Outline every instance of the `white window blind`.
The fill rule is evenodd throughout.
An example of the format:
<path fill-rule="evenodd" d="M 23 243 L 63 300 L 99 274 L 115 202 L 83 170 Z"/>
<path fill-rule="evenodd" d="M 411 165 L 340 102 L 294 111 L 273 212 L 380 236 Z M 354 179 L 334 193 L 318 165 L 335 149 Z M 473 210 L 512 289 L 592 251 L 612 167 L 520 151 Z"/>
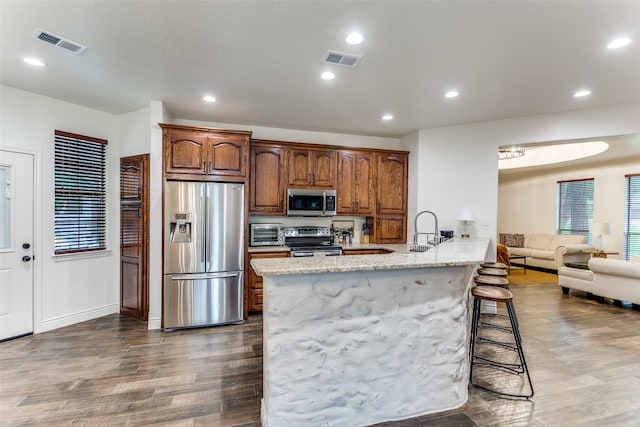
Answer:
<path fill-rule="evenodd" d="M 629 260 L 635 256 L 640 256 L 640 174 L 635 174 L 625 176 L 625 211 L 624 234 L 624 259 Z"/>
<path fill-rule="evenodd" d="M 101 250 L 106 249 L 106 153 L 107 141 L 99 139 L 56 130 L 55 137 L 55 254 L 61 254 Z"/>
<path fill-rule="evenodd" d="M 565 234 L 582 235 L 587 236 L 587 241 L 591 243 L 591 237 L 589 230 L 593 217 L 594 187 L 594 178 L 589 179 L 566 181 L 557 181 L 557 234 Z"/>

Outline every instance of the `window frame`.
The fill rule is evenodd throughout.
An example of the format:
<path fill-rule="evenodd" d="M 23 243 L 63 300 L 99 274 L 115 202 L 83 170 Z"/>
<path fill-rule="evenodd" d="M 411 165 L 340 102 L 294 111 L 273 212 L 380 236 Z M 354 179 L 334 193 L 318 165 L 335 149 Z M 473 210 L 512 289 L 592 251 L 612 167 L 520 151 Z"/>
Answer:
<path fill-rule="evenodd" d="M 595 178 L 586 178 L 582 179 L 566 180 L 557 181 L 556 208 L 556 234 L 582 235 L 587 237 L 587 243 L 591 243 L 592 237 L 590 231 L 590 226 L 593 220 L 593 210 L 595 199 Z M 573 216 L 567 215 L 563 212 L 564 201 L 567 198 L 563 198 L 563 189 L 572 184 L 573 183 L 587 183 L 591 181 L 591 205 L 590 210 L 585 208 L 586 216 L 586 222 L 583 222 L 586 228 L 582 229 L 572 228 L 564 228 L 562 223 L 564 218 L 570 216 L 573 223 Z M 587 202 L 583 204 L 587 207 Z"/>
<path fill-rule="evenodd" d="M 623 259 L 628 260 L 635 256 L 640 256 L 640 173 L 630 174 L 625 175 L 624 225 L 623 244 Z M 634 235 L 638 241 L 632 245 L 630 241 Z M 634 225 L 631 223 L 630 218 L 633 218 Z M 636 190 L 635 195 L 631 190 Z M 635 215 L 632 216 L 632 210 Z"/>
<path fill-rule="evenodd" d="M 107 250 L 107 150 L 108 140 L 57 130 L 54 133 L 54 256 L 73 255 Z"/>

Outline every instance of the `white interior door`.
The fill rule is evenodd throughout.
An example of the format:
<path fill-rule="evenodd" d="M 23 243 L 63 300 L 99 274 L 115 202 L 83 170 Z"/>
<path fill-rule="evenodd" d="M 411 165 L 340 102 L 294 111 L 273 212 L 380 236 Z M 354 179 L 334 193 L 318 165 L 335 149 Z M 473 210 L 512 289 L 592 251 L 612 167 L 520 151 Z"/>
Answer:
<path fill-rule="evenodd" d="M 0 150 L 0 316 L 0 340 L 33 333 L 33 296 L 34 274 L 33 258 L 34 214 L 34 156 L 29 154 Z"/>

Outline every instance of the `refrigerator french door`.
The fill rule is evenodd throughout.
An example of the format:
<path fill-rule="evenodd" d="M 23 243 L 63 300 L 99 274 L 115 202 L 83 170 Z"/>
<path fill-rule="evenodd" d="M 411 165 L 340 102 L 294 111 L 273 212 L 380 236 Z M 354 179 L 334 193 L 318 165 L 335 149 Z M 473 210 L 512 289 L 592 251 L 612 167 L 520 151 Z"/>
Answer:
<path fill-rule="evenodd" d="M 170 181 L 165 183 L 164 231 L 164 329 L 173 329 L 226 324 L 243 322 L 244 214 L 244 184 Z"/>

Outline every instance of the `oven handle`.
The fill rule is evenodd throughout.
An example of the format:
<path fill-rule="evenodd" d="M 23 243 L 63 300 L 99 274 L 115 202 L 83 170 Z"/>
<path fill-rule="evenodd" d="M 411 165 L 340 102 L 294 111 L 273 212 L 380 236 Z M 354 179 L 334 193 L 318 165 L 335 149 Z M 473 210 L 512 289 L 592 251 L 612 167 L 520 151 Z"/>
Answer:
<path fill-rule="evenodd" d="M 293 257 L 309 257 L 313 256 L 313 252 L 304 251 L 294 251 L 296 252 L 292 252 L 291 255 Z"/>

